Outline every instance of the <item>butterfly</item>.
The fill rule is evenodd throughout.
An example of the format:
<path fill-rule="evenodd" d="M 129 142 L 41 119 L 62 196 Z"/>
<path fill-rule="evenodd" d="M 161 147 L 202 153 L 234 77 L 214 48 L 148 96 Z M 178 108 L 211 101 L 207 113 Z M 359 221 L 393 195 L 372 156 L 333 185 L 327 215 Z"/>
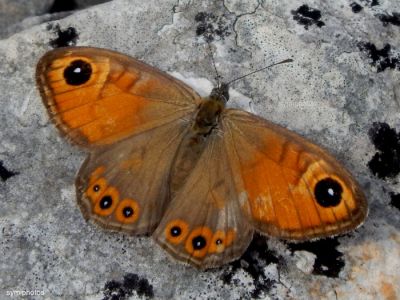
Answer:
<path fill-rule="evenodd" d="M 78 204 L 86 220 L 91 220 L 105 228 L 134 235 L 151 234 L 155 241 L 175 259 L 202 269 L 217 267 L 239 258 L 247 248 L 255 231 L 271 237 L 291 240 L 307 240 L 340 234 L 356 228 L 365 220 L 368 208 L 366 199 L 359 185 L 349 172 L 325 150 L 293 132 L 248 112 L 225 107 L 229 97 L 229 84 L 222 84 L 213 89 L 209 97 L 202 98 L 190 87 L 169 75 L 134 58 L 109 50 L 86 47 L 66 47 L 47 52 L 38 63 L 36 73 L 37 85 L 51 119 L 63 135 L 69 140 L 90 153 L 80 169 L 75 182 Z"/>

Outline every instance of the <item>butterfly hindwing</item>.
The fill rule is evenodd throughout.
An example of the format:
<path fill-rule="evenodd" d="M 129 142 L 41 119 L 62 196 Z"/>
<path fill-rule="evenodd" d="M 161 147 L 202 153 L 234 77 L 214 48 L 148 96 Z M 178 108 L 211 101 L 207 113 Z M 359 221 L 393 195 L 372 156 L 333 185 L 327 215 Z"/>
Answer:
<path fill-rule="evenodd" d="M 176 152 L 187 130 L 187 121 L 176 121 L 134 136 L 112 145 L 91 152 L 80 170 L 76 180 L 78 203 L 86 219 L 91 219 L 105 228 L 124 231 L 131 234 L 151 233 L 160 220 L 169 202 L 169 179 Z"/>
<path fill-rule="evenodd" d="M 225 152 L 225 146 L 223 138 L 220 134 L 210 134 L 205 149 L 190 174 L 169 205 L 161 221 L 153 235 L 154 239 L 175 258 L 183 262 L 189 263 L 201 269 L 220 266 L 241 256 L 248 246 L 253 236 L 253 230 L 242 214 L 239 203 L 238 195 L 236 193 L 233 178 Z"/>

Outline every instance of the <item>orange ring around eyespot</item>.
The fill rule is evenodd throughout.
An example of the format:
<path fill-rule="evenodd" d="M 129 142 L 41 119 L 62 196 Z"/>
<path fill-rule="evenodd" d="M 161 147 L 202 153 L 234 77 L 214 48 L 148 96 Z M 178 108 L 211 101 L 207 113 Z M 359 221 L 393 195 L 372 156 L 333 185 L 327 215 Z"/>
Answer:
<path fill-rule="evenodd" d="M 104 193 L 107 188 L 107 182 L 105 178 L 100 178 L 96 180 L 87 188 L 86 193 L 87 197 L 89 197 L 92 203 L 95 204 L 98 200 L 99 197 Z"/>
<path fill-rule="evenodd" d="M 211 243 L 208 250 L 209 253 L 220 253 L 224 251 L 226 247 L 226 235 L 224 231 L 219 230 L 215 232 L 211 240 Z M 218 244 L 217 240 L 221 242 Z"/>
<path fill-rule="evenodd" d="M 189 232 L 189 225 L 184 221 L 180 219 L 175 219 L 177 220 L 173 220 L 168 223 L 165 229 L 165 236 L 167 241 L 173 244 L 178 244 L 182 242 L 186 237 Z M 175 227 L 176 227 L 180 230 L 180 234 L 176 236 L 173 236 L 172 232 L 170 231 Z"/>
<path fill-rule="evenodd" d="M 96 168 L 95 171 L 94 171 L 91 173 L 89 181 L 89 185 L 91 185 L 99 178 L 102 173 L 104 173 L 105 169 L 105 167 L 103 166 Z"/>
<path fill-rule="evenodd" d="M 88 80 L 84 84 L 87 86 L 92 84 L 98 77 L 98 66 L 92 60 L 87 57 L 81 56 L 75 56 L 73 57 L 62 57 L 54 60 L 51 64 L 51 69 L 48 73 L 49 81 L 53 81 L 64 80 L 64 71 L 67 67 L 71 65 L 71 63 L 75 61 L 80 60 L 90 65 L 92 69 L 91 75 Z M 63 84 L 68 86 L 64 81 Z M 59 84 L 56 85 L 60 86 Z"/>
<path fill-rule="evenodd" d="M 212 232 L 208 227 L 197 227 L 191 232 L 186 240 L 185 247 L 186 251 L 193 256 L 199 258 L 203 258 L 207 253 L 213 233 Z M 200 238 L 201 242 L 205 242 L 205 246 L 200 249 L 195 249 L 193 243 L 195 238 Z"/>
<path fill-rule="evenodd" d="M 140 215 L 140 210 L 139 205 L 136 200 L 130 199 L 123 199 L 123 200 L 119 202 L 118 206 L 115 211 L 115 216 L 117 220 L 124 224 L 129 224 L 133 223 L 137 221 Z M 132 215 L 127 217 L 124 214 L 124 209 L 127 208 L 131 208 L 133 211 Z"/>
<path fill-rule="evenodd" d="M 117 189 L 113 187 L 108 187 L 98 199 L 95 204 L 94 209 L 94 213 L 101 216 L 107 216 L 111 214 L 115 209 L 119 201 L 119 193 Z M 101 205 L 100 207 L 102 200 L 106 197 L 110 197 L 111 199 L 111 206 L 107 208 L 101 208 Z"/>

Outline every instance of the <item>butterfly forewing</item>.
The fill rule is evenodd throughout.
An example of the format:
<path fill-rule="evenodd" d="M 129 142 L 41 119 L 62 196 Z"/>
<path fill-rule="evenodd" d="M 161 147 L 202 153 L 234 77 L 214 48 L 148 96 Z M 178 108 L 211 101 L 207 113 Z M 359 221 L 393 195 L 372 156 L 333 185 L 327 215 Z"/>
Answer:
<path fill-rule="evenodd" d="M 347 170 L 343 167 L 328 153 L 300 136 L 281 127 L 249 113 L 232 109 L 225 111 L 223 118 L 224 128 L 230 132 L 226 140 L 230 165 L 234 171 L 237 193 L 242 196 L 242 210 L 251 224 L 260 232 L 273 236 L 284 238 L 301 240 L 332 235 L 347 231 L 356 227 L 364 220 L 367 212 L 367 206 L 365 198 L 359 186 Z"/>
<path fill-rule="evenodd" d="M 163 72 L 132 58 L 113 51 L 95 48 L 77 47 L 55 49 L 49 52 L 42 57 L 38 64 L 36 74 L 37 82 L 44 102 L 51 117 L 62 132 L 74 142 L 87 147 L 99 145 L 111 144 L 133 135 L 162 125 L 179 118 L 194 110 L 201 98 L 192 89 Z"/>

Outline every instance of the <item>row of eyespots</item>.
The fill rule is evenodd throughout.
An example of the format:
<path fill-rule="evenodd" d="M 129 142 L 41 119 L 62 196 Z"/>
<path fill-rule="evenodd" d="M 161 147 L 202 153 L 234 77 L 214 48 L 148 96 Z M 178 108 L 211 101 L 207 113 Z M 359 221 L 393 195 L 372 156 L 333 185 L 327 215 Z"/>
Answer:
<path fill-rule="evenodd" d="M 114 213 L 114 215 L 119 222 L 126 224 L 134 223 L 138 220 L 140 212 L 139 204 L 135 200 L 126 198 L 122 200 L 120 200 L 119 192 L 115 187 L 109 186 L 105 178 L 99 177 L 104 171 L 104 169 L 97 168 L 93 173 L 89 181 L 89 187 L 86 191 L 86 194 L 92 203 L 94 213 L 101 216 L 108 216 Z"/>
<path fill-rule="evenodd" d="M 235 237 L 235 230 L 231 229 L 226 232 L 218 229 L 214 234 L 211 229 L 205 226 L 197 227 L 190 231 L 189 226 L 185 221 L 179 219 L 171 221 L 166 227 L 165 232 L 167 241 L 173 244 L 177 245 L 185 241 L 185 248 L 187 252 L 195 257 L 200 258 L 204 257 L 208 253 L 220 253 L 222 252 L 231 245 Z"/>

